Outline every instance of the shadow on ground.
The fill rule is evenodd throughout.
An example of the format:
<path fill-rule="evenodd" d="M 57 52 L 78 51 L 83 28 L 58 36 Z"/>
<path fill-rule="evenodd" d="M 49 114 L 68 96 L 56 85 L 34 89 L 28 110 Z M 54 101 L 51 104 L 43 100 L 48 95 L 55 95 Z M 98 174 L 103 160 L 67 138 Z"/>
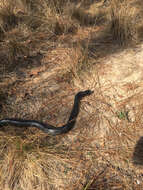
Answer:
<path fill-rule="evenodd" d="M 143 137 L 141 137 L 138 141 L 135 147 L 133 155 L 133 163 L 136 165 L 143 165 Z"/>
<path fill-rule="evenodd" d="M 94 26 L 98 26 L 103 25 L 106 21 L 105 13 L 101 13 L 101 12 L 96 15 L 91 15 L 90 13 L 86 13 L 83 11 L 78 9 L 74 11 L 72 15 L 72 18 L 76 19 L 83 28 L 83 26 L 85 27 Z"/>
<path fill-rule="evenodd" d="M 15 61 L 10 63 L 7 59 L 6 57 L 2 56 L 0 56 L 2 61 L 0 74 L 1 74 L 0 80 L 5 77 L 5 74 L 15 73 L 18 78 L 21 76 L 25 76 L 24 75 L 26 69 L 30 69 L 32 68 L 41 66 L 41 61 L 43 57 L 43 55 L 39 53 L 37 53 L 37 54 L 33 56 L 21 57 L 17 58 Z"/>
<path fill-rule="evenodd" d="M 103 27 L 103 29 L 100 29 L 100 33 L 98 33 L 96 34 L 95 32 L 91 33 L 91 37 L 90 40 L 87 38 L 84 39 L 79 42 L 83 50 L 86 50 L 88 53 L 88 58 L 92 58 L 96 60 L 96 61 L 101 58 L 106 58 L 106 57 L 114 54 L 119 53 L 125 50 L 126 49 L 136 48 L 136 43 L 130 39 L 126 42 L 124 43 L 126 44 L 121 44 L 120 39 L 118 42 L 118 39 L 114 39 L 111 33 L 109 27 L 110 29 L 110 24 L 109 22 L 108 26 Z"/>
<path fill-rule="evenodd" d="M 27 75 L 29 78 L 33 77 L 32 72 L 30 73 L 31 69 L 35 69 L 38 70 L 42 65 L 42 61 L 43 55 L 37 53 L 37 55 L 33 56 L 23 57 L 19 58 L 12 63 L 9 63 L 6 58 L 1 59 L 0 72 L 0 88 L 1 86 L 0 93 L 0 105 L 6 103 L 7 98 L 8 98 L 11 87 L 16 88 L 18 84 L 22 83 L 23 81 L 27 79 Z M 13 94 L 11 97 L 13 97 L 16 95 L 14 91 Z"/>

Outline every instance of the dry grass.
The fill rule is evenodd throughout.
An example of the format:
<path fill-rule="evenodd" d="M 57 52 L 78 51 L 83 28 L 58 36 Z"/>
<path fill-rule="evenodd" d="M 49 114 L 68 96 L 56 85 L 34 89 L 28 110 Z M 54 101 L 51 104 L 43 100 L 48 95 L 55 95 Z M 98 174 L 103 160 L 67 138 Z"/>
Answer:
<path fill-rule="evenodd" d="M 62 14 L 64 7 L 63 2 L 59 1 L 47 1 L 43 0 L 39 1 L 27 1 L 22 0 L 15 8 L 15 4 L 18 1 L 12 1 L 8 3 L 4 0 L 1 4 L 0 15 L 0 32 L 2 41 L 3 53 L 8 47 L 9 53 L 9 62 L 13 62 L 17 56 L 22 56 L 20 55 L 26 56 L 30 54 L 29 51 L 30 48 L 31 52 L 37 50 L 37 46 L 39 46 L 39 42 L 36 35 L 42 33 L 43 40 L 49 38 L 64 34 L 72 33 L 76 32 L 77 28 L 77 24 L 71 20 L 69 15 Z"/>
<path fill-rule="evenodd" d="M 1 59 L 0 70 L 0 98 L 1 118 L 6 117 L 20 117 L 28 119 L 33 119 L 45 121 L 49 121 L 54 125 L 61 126 L 67 119 L 73 103 L 73 97 L 77 91 L 90 86 L 74 87 L 72 81 L 77 81 L 82 84 L 82 80 L 86 79 L 86 74 L 92 70 L 94 65 L 98 62 L 98 58 L 106 57 L 105 53 L 111 54 L 110 49 L 113 49 L 112 42 L 122 45 L 128 45 L 137 41 L 141 37 L 143 25 L 141 24 L 140 20 L 135 24 L 138 9 L 132 5 L 126 0 L 122 1 L 112 0 L 107 4 L 107 7 L 103 6 L 103 1 L 95 2 L 90 1 L 56 0 L 2 0 L 0 4 L 0 55 Z M 66 135 L 55 137 L 50 137 L 34 129 L 16 128 L 9 127 L 0 129 L 0 189 L 5 190 L 27 190 L 64 189 L 99 189 L 135 189 L 140 188 L 135 181 L 141 181 L 141 177 L 139 171 L 135 172 L 135 168 L 132 164 L 132 158 L 137 159 L 137 153 L 132 157 L 135 145 L 139 135 L 135 130 L 139 130 L 139 118 L 130 126 L 126 117 L 122 118 L 123 113 L 122 110 L 118 110 L 118 116 L 115 112 L 115 118 L 118 122 L 118 127 L 114 125 L 102 115 L 106 111 L 108 112 L 109 107 L 104 108 L 99 104 L 104 101 L 103 97 L 97 97 L 98 92 L 94 97 L 84 100 L 77 128 L 70 133 Z M 103 132 L 107 135 L 100 136 L 102 119 L 108 123 L 108 130 Z M 88 76 L 89 85 L 91 84 L 90 79 L 96 80 Z M 110 34 L 112 41 L 106 37 Z M 98 81 L 94 81 L 95 87 Z M 94 136 L 97 131 L 99 135 Z M 126 134 L 121 137 L 120 134 Z"/>
<path fill-rule="evenodd" d="M 68 183 L 77 179 L 66 179 L 66 175 L 70 176 L 70 172 L 72 175 L 72 171 L 75 170 L 75 175 L 78 175 L 77 169 L 81 171 L 80 180 L 83 176 L 82 171 L 83 172 L 81 168 L 83 164 L 78 162 L 78 157 L 81 156 L 76 154 L 69 152 L 68 147 L 56 144 L 55 145 L 51 142 L 50 138 L 39 138 L 39 136 L 25 134 L 29 139 L 25 138 L 25 139 L 17 135 L 12 137 L 8 136 L 1 138 L 1 161 L 0 166 L 1 170 L 0 175 L 0 183 L 1 189 L 44 189 L 48 187 L 57 187 L 61 186 L 63 189 L 66 184 L 66 180 Z M 33 137 L 34 141 L 31 141 Z"/>
<path fill-rule="evenodd" d="M 137 10 L 135 7 L 131 7 L 130 2 L 127 0 L 122 1 L 112 0 L 111 3 L 111 8 L 109 12 L 111 21 L 111 25 L 110 32 L 112 33 L 113 39 L 119 43 L 121 45 L 126 45 L 130 43 L 128 42 L 136 41 L 137 39 L 137 28 L 136 22 Z"/>

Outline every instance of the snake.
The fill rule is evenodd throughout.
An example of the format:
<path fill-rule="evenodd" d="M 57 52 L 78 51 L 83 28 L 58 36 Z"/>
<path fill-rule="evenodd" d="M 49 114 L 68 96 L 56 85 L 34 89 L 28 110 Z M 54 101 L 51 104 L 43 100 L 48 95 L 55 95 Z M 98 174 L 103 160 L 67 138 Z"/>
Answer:
<path fill-rule="evenodd" d="M 80 105 L 82 98 L 83 98 L 92 94 L 94 92 L 90 90 L 85 90 L 87 91 L 81 91 L 76 94 L 74 99 L 74 103 L 68 120 L 67 123 L 60 127 L 56 127 L 49 124 L 45 124 L 45 123 L 34 120 L 26 120 L 22 119 L 10 118 L 1 119 L 0 122 L 0 127 L 8 126 L 9 125 L 19 127 L 33 127 L 37 128 L 45 133 L 49 134 L 50 135 L 56 135 L 63 134 L 68 132 L 75 126 L 76 120 L 80 110 Z"/>

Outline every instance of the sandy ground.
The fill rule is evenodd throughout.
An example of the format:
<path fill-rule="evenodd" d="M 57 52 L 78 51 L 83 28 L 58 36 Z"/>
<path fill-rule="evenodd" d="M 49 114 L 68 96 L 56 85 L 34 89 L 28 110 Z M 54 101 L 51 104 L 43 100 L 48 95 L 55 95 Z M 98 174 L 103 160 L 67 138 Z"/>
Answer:
<path fill-rule="evenodd" d="M 62 189 L 66 187 L 69 189 L 82 188 L 82 184 L 86 181 L 87 172 L 89 176 L 100 171 L 110 174 L 115 181 L 118 179 L 120 183 L 124 183 L 123 176 L 131 183 L 129 189 L 136 188 L 141 188 L 143 184 L 142 177 L 142 157 L 140 147 L 142 144 L 142 135 L 143 131 L 142 126 L 142 66 L 143 68 L 142 60 L 143 48 L 141 44 L 136 47 L 118 52 L 114 52 L 106 58 L 100 58 L 97 64 L 94 65 L 91 71 L 84 73 L 80 80 L 75 78 L 72 85 L 65 80 L 55 74 L 60 71 L 60 64 L 55 64 L 58 58 L 58 63 L 64 59 L 72 60 L 67 56 L 71 54 L 61 49 L 59 51 L 51 51 L 50 56 L 46 56 L 42 57 L 40 65 L 37 64 L 35 68 L 26 68 L 24 72 L 20 69 L 16 69 L 17 73 L 13 72 L 10 79 L 6 77 L 2 80 L 1 84 L 3 95 L 0 96 L 5 100 L 1 102 L 2 112 L 3 117 L 18 117 L 28 119 L 35 119 L 50 123 L 56 126 L 62 125 L 67 119 L 72 107 L 74 96 L 76 92 L 85 89 L 90 89 L 94 90 L 94 94 L 90 97 L 86 98 L 82 101 L 81 111 L 76 125 L 74 129 L 66 135 L 59 137 L 50 138 L 49 143 L 55 139 L 57 144 L 67 147 L 68 154 L 71 155 L 71 160 L 74 159 L 73 163 L 64 160 L 66 167 L 68 162 L 69 171 L 62 174 L 60 172 L 62 167 L 61 163 L 55 161 L 55 165 L 60 167 L 60 170 L 50 169 L 55 172 L 51 177 L 54 182 L 56 189 Z M 25 129 L 16 129 L 15 133 L 21 135 L 22 132 L 29 137 L 34 133 L 36 138 L 39 131 L 35 129 L 29 129 L 25 134 Z M 8 131 L 5 129 L 0 134 L 14 135 L 14 131 L 11 127 Z M 44 143 L 45 136 L 40 132 L 39 140 Z M 63 56 L 54 56 L 60 54 L 64 52 Z M 7 85 L 7 89 L 2 88 Z M 76 176 L 74 182 L 73 176 Z M 81 188 L 78 184 L 81 183 Z M 22 74 L 20 76 L 16 73 Z M 110 172 L 108 171 L 112 168 Z"/>
<path fill-rule="evenodd" d="M 82 100 L 80 113 L 75 128 L 67 134 L 54 137 L 50 137 L 36 129 L 16 128 L 10 126 L 1 129 L 0 134 L 1 149 L 0 153 L 1 157 L 0 162 L 0 189 L 7 190 L 16 190 L 20 189 L 25 190 L 39 190 L 52 189 L 61 190 L 65 189 L 74 190 L 82 190 L 86 183 L 94 181 L 93 189 L 134 189 L 139 190 L 143 189 L 143 131 L 142 124 L 143 102 L 142 98 L 143 90 L 143 44 L 126 48 L 122 48 L 114 44 L 109 39 L 106 41 L 103 35 L 98 35 L 99 29 L 102 33 L 103 27 L 98 26 L 94 29 L 91 27 L 87 27 L 83 30 L 79 29 L 78 33 L 72 37 L 62 35 L 59 37 L 60 45 L 42 50 L 34 55 L 24 58 L 18 58 L 15 63 L 8 64 L 3 61 L 0 67 L 0 110 L 1 114 L 0 118 L 11 117 L 27 119 L 33 119 L 49 123 L 57 127 L 65 124 L 71 111 L 75 94 L 79 91 L 89 89 L 94 90 L 94 94 Z M 75 65 L 82 51 L 68 44 L 76 42 L 78 38 L 79 44 L 88 45 L 88 50 L 91 57 L 90 62 L 95 62 L 90 69 L 79 76 L 70 77 L 74 72 Z"/>

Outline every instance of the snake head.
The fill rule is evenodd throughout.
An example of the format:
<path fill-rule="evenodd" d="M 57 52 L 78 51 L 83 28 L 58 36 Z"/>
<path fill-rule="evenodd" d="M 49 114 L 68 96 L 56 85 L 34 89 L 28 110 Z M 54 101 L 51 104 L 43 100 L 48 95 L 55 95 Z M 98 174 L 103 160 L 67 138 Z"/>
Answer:
<path fill-rule="evenodd" d="M 76 97 L 79 99 L 81 99 L 86 96 L 90 95 L 95 91 L 87 90 L 85 91 L 81 91 L 77 93 Z"/>

